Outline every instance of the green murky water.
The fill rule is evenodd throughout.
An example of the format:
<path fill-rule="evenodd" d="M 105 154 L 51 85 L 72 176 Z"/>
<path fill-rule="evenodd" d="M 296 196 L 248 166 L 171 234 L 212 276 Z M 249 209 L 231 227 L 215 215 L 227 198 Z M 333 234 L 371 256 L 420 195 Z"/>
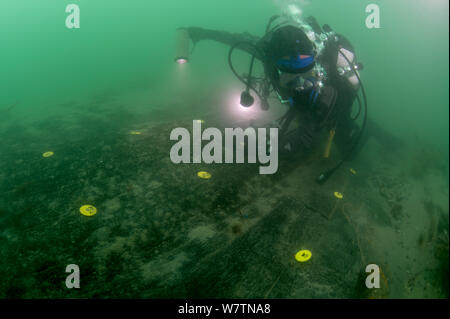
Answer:
<path fill-rule="evenodd" d="M 315 175 L 338 159 L 338 154 L 326 163 L 315 154 L 280 160 L 278 173 L 272 176 L 258 175 L 256 165 L 176 165 L 170 162 L 170 131 L 177 126 L 190 128 L 193 119 L 204 119 L 207 125 L 221 127 L 241 119 L 228 111 L 243 87 L 233 76 L 227 65 L 228 46 L 211 41 L 201 41 L 195 46 L 188 65 L 175 65 L 175 28 L 191 26 L 263 36 L 268 19 L 290 1 L 253 0 L 241 1 L 125 1 L 87 0 L 71 1 L 80 7 L 80 29 L 66 29 L 66 1 L 1 0 L 0 13 L 0 298 L 217 298 L 448 298 L 448 117 L 448 0 L 375 1 L 380 7 L 381 29 L 367 29 L 365 7 L 373 1 L 300 1 L 305 16 L 314 15 L 321 25 L 326 23 L 350 39 L 365 67 L 361 74 L 369 100 L 369 115 L 383 134 L 369 140 L 359 158 L 344 165 L 324 187 L 314 183 Z M 381 266 L 381 288 L 375 291 L 364 288 L 365 266 L 371 263 Z M 81 289 L 69 289 L 65 287 L 66 265 L 78 264 L 81 272 Z M 274 101 L 270 112 L 255 110 L 241 120 L 263 122 L 286 109 Z M 293 256 L 301 249 L 311 250 L 312 259 L 306 263 L 299 264 Z M 245 73 L 250 57 L 237 52 L 236 66 Z M 81 205 L 95 205 L 98 213 L 88 218 L 79 213 Z M 197 172 L 205 170 L 213 175 L 209 180 L 198 179 Z M 343 193 L 343 200 L 336 200 L 333 192 Z M 50 150 L 54 156 L 41 156 Z"/>

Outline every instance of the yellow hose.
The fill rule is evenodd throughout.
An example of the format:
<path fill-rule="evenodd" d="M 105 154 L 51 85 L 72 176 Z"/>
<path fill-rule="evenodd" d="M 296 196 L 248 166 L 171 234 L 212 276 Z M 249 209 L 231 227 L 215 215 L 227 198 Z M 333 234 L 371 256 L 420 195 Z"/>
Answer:
<path fill-rule="evenodd" d="M 324 158 L 329 158 L 331 150 L 331 148 L 335 134 L 335 130 L 334 129 L 330 130 L 330 131 L 327 143 L 324 154 Z"/>

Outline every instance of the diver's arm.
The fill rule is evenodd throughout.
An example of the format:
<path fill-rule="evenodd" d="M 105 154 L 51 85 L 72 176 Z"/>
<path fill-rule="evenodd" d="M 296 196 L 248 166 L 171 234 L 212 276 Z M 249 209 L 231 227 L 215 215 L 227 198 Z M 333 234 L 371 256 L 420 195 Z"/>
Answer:
<path fill-rule="evenodd" d="M 202 40 L 212 40 L 231 46 L 233 46 L 240 42 L 238 49 L 245 51 L 252 55 L 255 55 L 256 58 L 262 60 L 262 51 L 257 49 L 260 38 L 252 35 L 246 32 L 242 33 L 232 33 L 224 31 L 220 31 L 212 30 L 196 27 L 189 27 L 184 29 L 189 32 L 188 33 L 192 41 L 195 43 Z M 245 43 L 250 43 L 254 45 L 251 45 Z"/>

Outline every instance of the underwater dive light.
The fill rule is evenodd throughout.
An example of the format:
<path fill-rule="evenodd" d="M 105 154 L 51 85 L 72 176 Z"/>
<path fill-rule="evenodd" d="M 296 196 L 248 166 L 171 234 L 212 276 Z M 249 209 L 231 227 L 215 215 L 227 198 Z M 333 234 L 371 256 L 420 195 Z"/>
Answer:
<path fill-rule="evenodd" d="M 230 68 L 236 77 L 243 83 L 244 83 L 246 87 L 244 91 L 242 91 L 240 98 L 240 105 L 246 108 L 251 106 L 255 103 L 255 98 L 250 94 L 250 90 L 254 91 L 259 99 L 261 108 L 264 110 L 269 110 L 269 105 L 266 99 L 262 97 L 260 93 L 254 86 L 252 82 L 253 78 L 252 76 L 254 63 L 256 57 L 253 54 L 251 61 L 248 74 L 245 78 L 237 73 L 233 66 L 232 59 L 232 54 L 234 50 L 238 47 L 242 45 L 253 46 L 257 51 L 257 47 L 253 43 L 247 42 L 237 42 L 230 48 L 228 56 L 228 63 Z"/>
<path fill-rule="evenodd" d="M 249 107 L 253 105 L 254 103 L 254 99 L 252 95 L 250 94 L 248 90 L 246 90 L 242 92 L 240 98 L 240 105 L 244 107 Z"/>
<path fill-rule="evenodd" d="M 189 35 L 187 30 L 185 29 L 179 28 L 181 29 L 177 29 L 176 44 L 176 53 L 175 62 L 179 64 L 184 64 L 188 62 L 189 62 L 189 58 L 190 40 Z"/>
<path fill-rule="evenodd" d="M 254 100 L 253 96 L 249 92 L 252 85 L 251 83 L 252 77 L 253 68 L 255 57 L 253 54 L 251 61 L 248 75 L 246 88 L 241 94 L 241 97 L 240 104 L 245 107 L 249 107 L 253 105 L 255 100 Z"/>

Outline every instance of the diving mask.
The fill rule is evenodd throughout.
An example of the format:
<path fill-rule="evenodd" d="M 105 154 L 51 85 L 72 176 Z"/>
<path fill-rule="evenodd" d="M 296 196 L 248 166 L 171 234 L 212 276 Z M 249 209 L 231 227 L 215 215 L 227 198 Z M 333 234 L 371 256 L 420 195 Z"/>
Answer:
<path fill-rule="evenodd" d="M 295 74 L 303 73 L 308 71 L 312 69 L 315 64 L 315 60 L 313 55 L 300 55 L 302 54 L 294 56 L 287 56 L 280 58 L 276 61 L 276 65 L 279 70 L 284 73 Z"/>

